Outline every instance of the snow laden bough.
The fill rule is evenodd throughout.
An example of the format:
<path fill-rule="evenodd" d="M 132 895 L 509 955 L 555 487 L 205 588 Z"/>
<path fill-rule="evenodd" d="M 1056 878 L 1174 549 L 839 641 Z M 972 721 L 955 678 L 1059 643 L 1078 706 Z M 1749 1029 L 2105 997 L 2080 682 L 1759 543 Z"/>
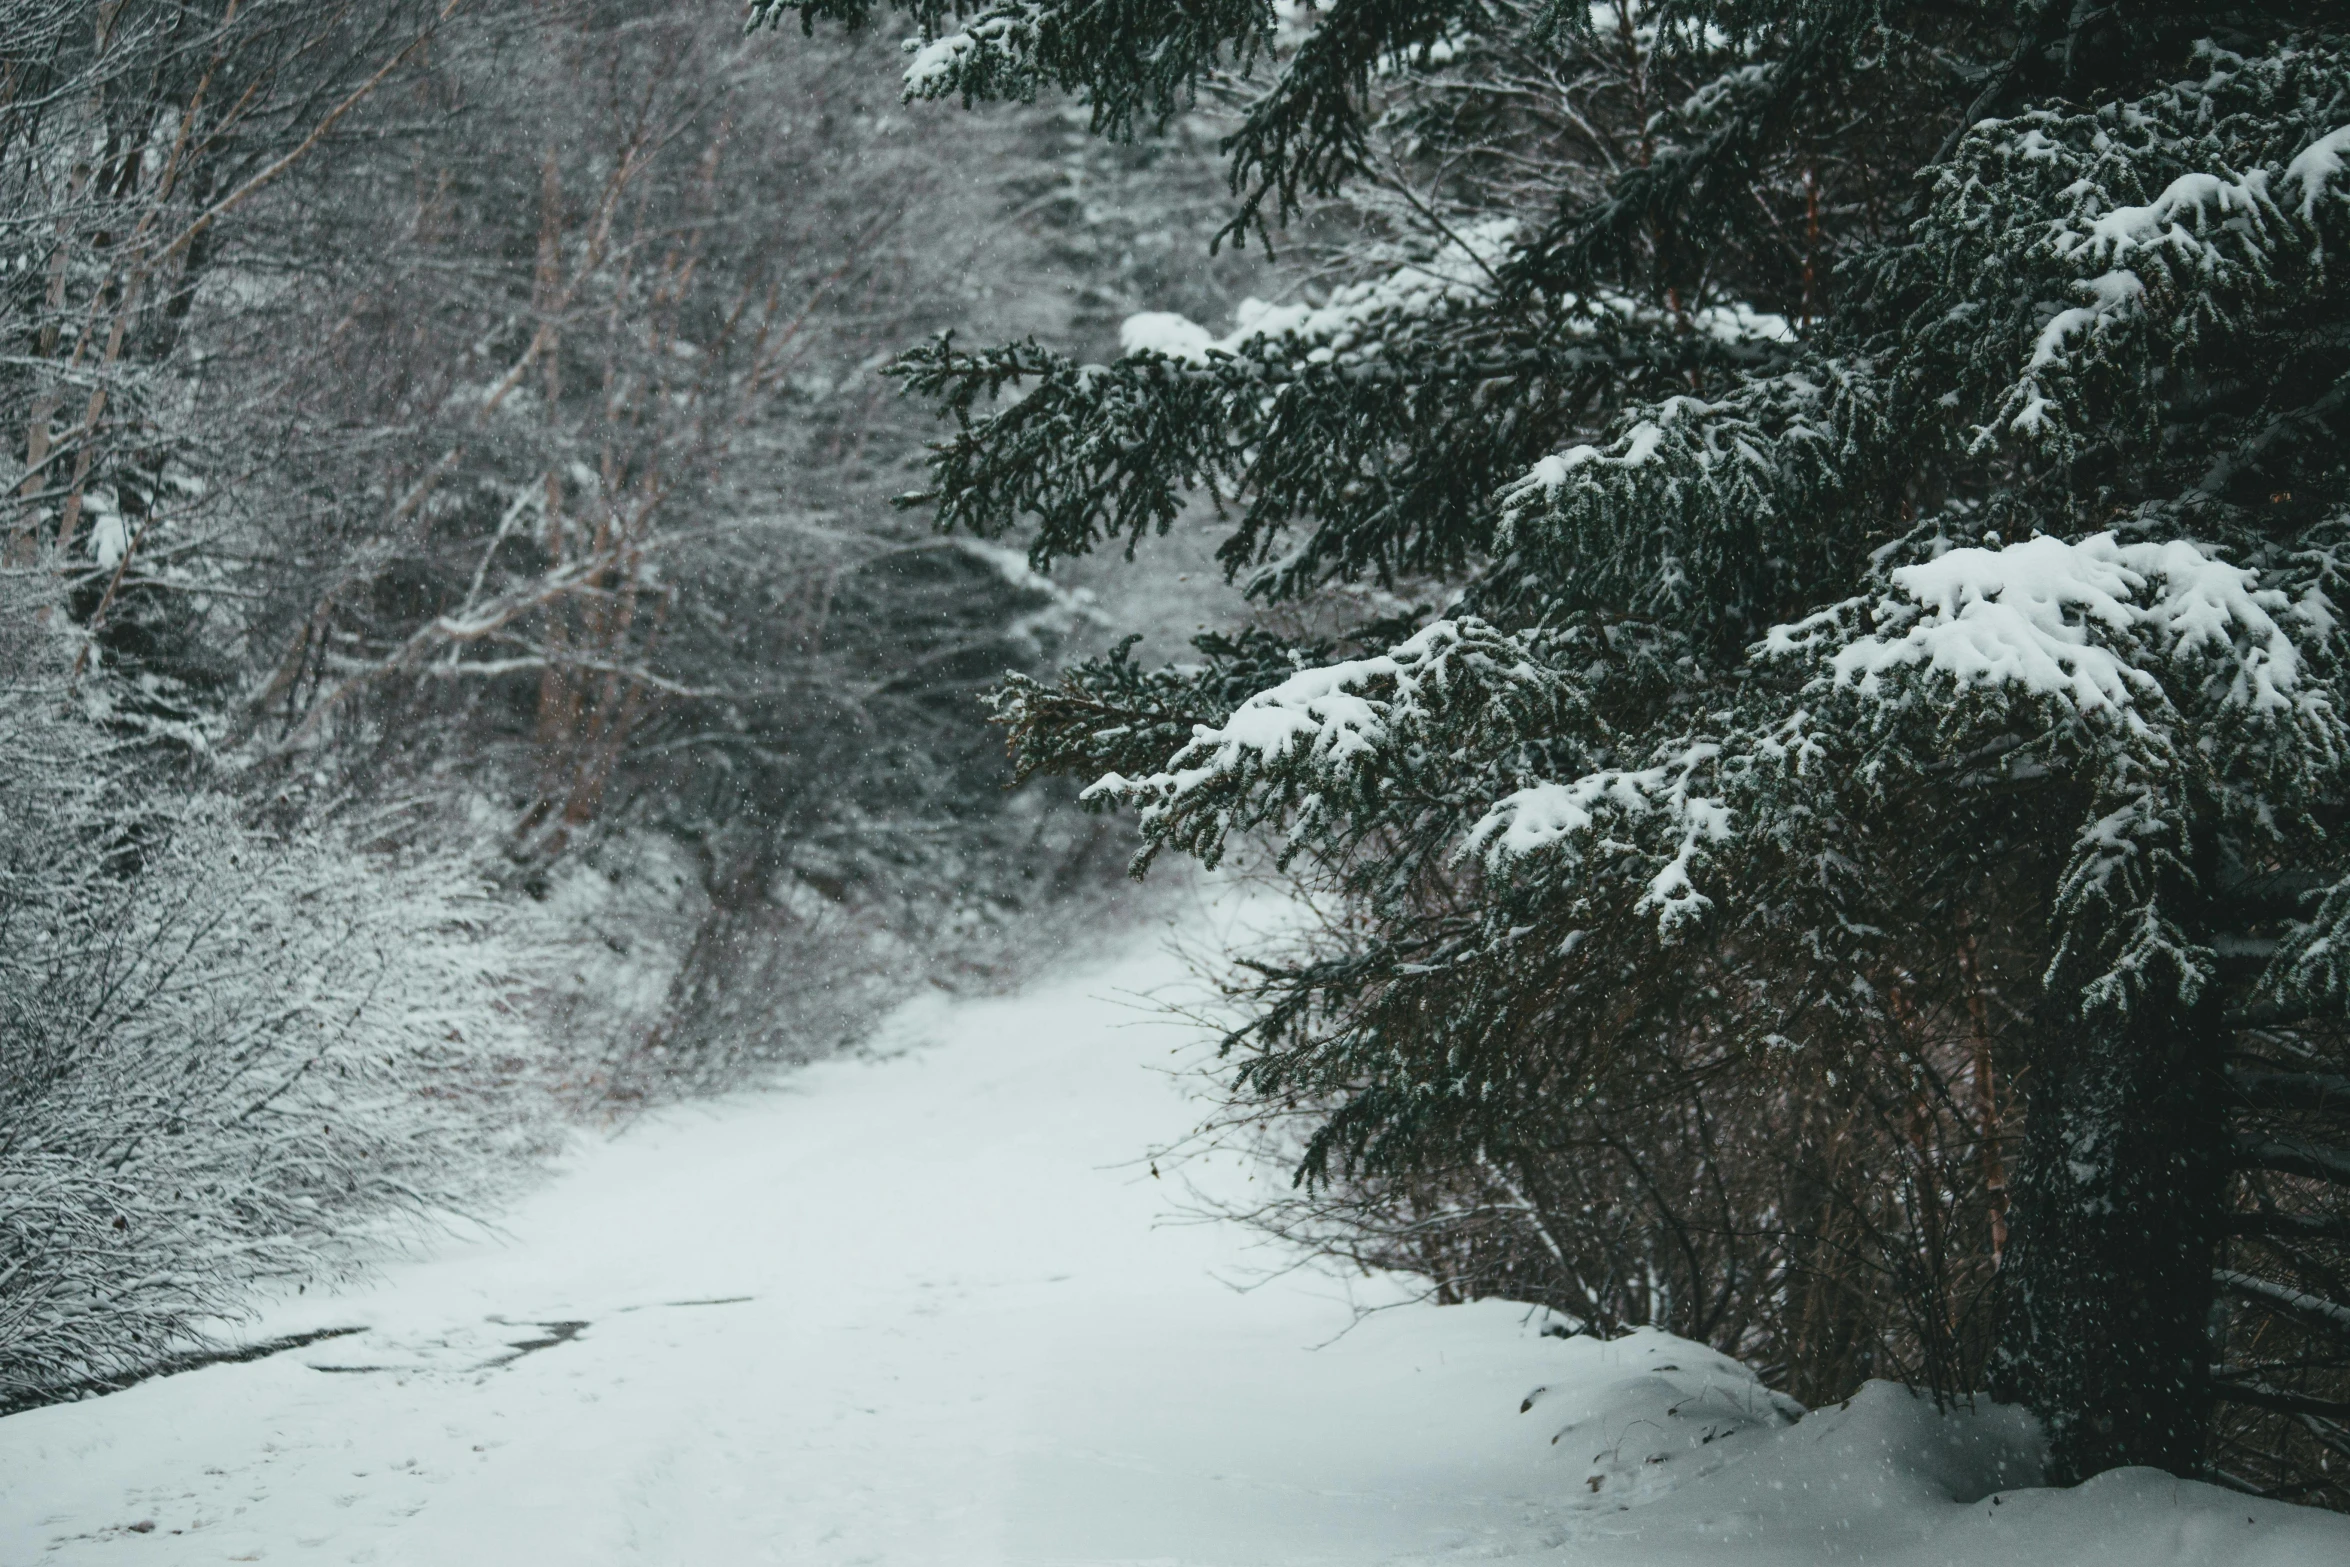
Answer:
<path fill-rule="evenodd" d="M 2039 1079 L 2020 1190 L 1998 1385 L 2048 1418 L 2061 1463 L 2068 1411 L 2122 1406 L 2170 1437 L 2181 1469 L 2197 1464 L 2210 1349 L 2200 1330 L 2163 1337 L 2157 1314 L 2082 1320 L 2082 1303 L 2135 1297 L 2062 1275 L 2079 1269 L 2212 1299 L 2218 1235 L 2188 1216 L 2220 1213 L 2229 1164 L 2224 1038 L 2229 995 L 2296 1005 L 2337 980 L 2339 894 L 2266 944 L 2266 967 L 2246 984 L 2231 888 L 2294 856 L 2347 754 L 2331 554 L 2311 550 L 2253 570 L 2191 540 L 2094 536 L 1957 547 L 1929 530 L 1881 562 L 1875 590 L 1768 632 L 1698 726 L 1629 747 L 1572 776 L 1528 779 L 1473 815 L 1450 852 L 1487 880 L 1487 946 L 1499 951 L 1542 931 L 1562 957 L 1595 940 L 1666 953 L 1679 941 L 1727 939 L 1807 898 L 1841 903 L 1844 928 L 1816 967 L 1812 1017 L 1847 1027 L 1900 1006 L 1871 917 L 1889 890 L 1868 886 L 1850 835 L 1874 821 L 1972 853 L 1984 819 L 1967 801 L 2026 797 L 2046 829 L 2050 938 L 2032 1069 Z M 1601 736 L 1608 664 L 1589 657 L 1591 634 L 1509 633 L 1466 618 L 1439 621 L 1383 654 L 1299 671 L 1242 702 L 1152 775 L 1101 778 L 1091 793 L 1141 806 L 1144 838 L 1214 860 L 1233 829 L 1279 828 L 1293 847 L 1333 845 L 1394 810 L 1435 757 L 1451 779 L 1504 777 L 1548 714 Z M 1805 1004 L 1752 1005 L 1743 1023 L 1755 1048 L 1802 1049 Z M 2076 1346 L 2137 1343 L 2135 1370 Z"/>
<path fill-rule="evenodd" d="M 1284 598 L 1338 576 L 1464 571 L 1497 539 L 1514 481 L 1542 455 L 1561 403 L 1572 404 L 1636 359 L 1657 355 L 1673 366 L 1775 364 L 1795 352 L 1785 318 L 1732 302 L 1673 313 L 1610 288 L 1525 296 L 1502 281 L 1524 265 L 1529 232 L 1513 217 L 1497 217 L 1425 239 L 1383 244 L 1320 305 L 1243 302 L 1224 335 L 1172 312 L 1143 312 L 1124 321 L 1117 360 L 1086 365 L 1031 341 L 973 352 L 943 337 L 906 355 L 888 373 L 956 419 L 957 431 L 932 457 L 932 488 L 907 500 L 937 502 L 941 525 L 991 538 L 1028 527 L 1035 564 L 1169 530 L 1196 489 L 1236 506 L 1241 520 L 1217 557 L 1257 597 Z M 1823 381 L 1758 379 L 1756 420 L 1867 422 L 1869 382 L 1832 374 Z M 1398 448 L 1397 429 L 1425 432 L 1425 447 Z M 1801 532 L 1767 529 L 1786 548 L 1803 552 Z M 1370 498 L 1375 526 L 1349 520 Z"/>
<path fill-rule="evenodd" d="M 1658 628 L 1632 622 L 1510 633 L 1472 615 L 1436 621 L 1383 653 L 1321 666 L 1300 665 L 1286 679 L 1237 701 L 1218 724 L 1194 724 L 1190 739 L 1161 768 L 1137 777 L 1103 774 L 1085 792 L 1090 802 L 1138 805 L 1148 854 L 1168 845 L 1216 865 L 1232 832 L 1276 827 L 1287 832 L 1290 852 L 1343 853 L 1342 845 L 1383 824 L 1397 832 L 1396 851 L 1500 792 L 1569 758 L 1591 762 L 1630 742 L 1642 716 L 1689 661 L 1684 641 Z M 1014 691 L 1017 703 L 1033 709 L 1037 693 Z M 1096 746 L 1120 736 L 1107 728 L 1091 737 Z M 1431 839 L 1426 853 L 1447 848 Z"/>

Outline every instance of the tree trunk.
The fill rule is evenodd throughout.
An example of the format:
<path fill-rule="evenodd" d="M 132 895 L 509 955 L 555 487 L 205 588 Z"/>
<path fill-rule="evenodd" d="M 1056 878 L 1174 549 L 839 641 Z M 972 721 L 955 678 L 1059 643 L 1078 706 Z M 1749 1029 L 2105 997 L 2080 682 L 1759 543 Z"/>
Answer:
<path fill-rule="evenodd" d="M 2049 1482 L 2068 1485 L 2110 1468 L 2141 1464 L 2192 1477 L 2204 1464 L 2210 1409 L 2210 1324 L 2225 1182 L 2224 1032 L 2214 986 L 2194 1008 L 2143 1001 L 2127 1019 L 2082 1020 L 2074 1009 L 2070 1028 L 2045 1029 L 2026 1087 L 2027 1120 L 2007 1270 L 2011 1286 L 1993 1370 L 1994 1394 L 2024 1404 L 2040 1417 L 2049 1439 Z"/>

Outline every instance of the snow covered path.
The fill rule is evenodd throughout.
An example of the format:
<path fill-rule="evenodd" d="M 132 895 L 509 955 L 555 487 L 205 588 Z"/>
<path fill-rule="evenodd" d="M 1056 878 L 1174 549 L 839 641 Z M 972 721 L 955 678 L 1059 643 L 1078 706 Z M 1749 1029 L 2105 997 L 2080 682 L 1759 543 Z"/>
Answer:
<path fill-rule="evenodd" d="M 1565 1562 L 2055 1562 L 2303 1567 L 2350 1562 L 2350 1524 L 2140 1473 L 2071 1492 L 1985 1492 L 2015 1476 L 2013 1427 L 1936 1421 L 1889 1388 L 1792 1425 L 1732 1364 L 1655 1333 L 1605 1346 L 1540 1338 L 1515 1307 L 1398 1308 L 1360 1325 L 1331 1279 L 1300 1273 L 1242 1294 L 1221 1281 L 1263 1264 L 1229 1229 L 1161 1223 L 1175 1194 L 1137 1156 L 1184 1131 L 1194 1112 L 1160 1068 L 1194 1039 L 1137 1013 L 1130 996 L 1176 980 L 1174 963 L 1148 952 L 1020 999 L 935 1009 L 903 1019 L 897 1054 L 817 1066 L 778 1092 L 662 1119 L 590 1151 L 508 1219 L 509 1243 L 453 1243 L 360 1293 L 274 1312 L 259 1333 L 362 1324 L 365 1331 L 0 1421 L 0 1563 L 294 1561 L 431 1564 L 1145 1564 L 1275 1567 L 1541 1555 Z"/>

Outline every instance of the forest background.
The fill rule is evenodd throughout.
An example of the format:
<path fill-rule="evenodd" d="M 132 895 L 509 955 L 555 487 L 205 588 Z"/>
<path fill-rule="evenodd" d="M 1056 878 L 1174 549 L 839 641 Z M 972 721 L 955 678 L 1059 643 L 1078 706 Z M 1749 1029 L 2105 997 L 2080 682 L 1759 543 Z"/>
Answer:
<path fill-rule="evenodd" d="M 937 536 L 890 498 L 913 485 L 930 423 L 877 373 L 905 344 L 949 326 L 1100 351 L 1143 304 L 1223 312 L 1254 258 L 1208 259 L 1220 188 L 1207 129 L 1113 150 L 1054 104 L 968 117 L 898 100 L 896 39 L 863 35 L 780 49 L 727 0 L 645 7 L 593 0 L 0 0 L 0 1246 L 0 1409 L 101 1389 L 186 1358 L 256 1290 L 341 1274 L 414 1225 L 482 1215 L 574 1124 L 723 1088 L 842 1045 L 913 989 L 1003 987 L 1124 908 L 1122 834 L 1052 782 L 1016 788 L 976 694 L 1002 674 L 1098 646 L 1109 621 L 1176 621 L 1213 580 L 1174 557 L 1144 579 L 1037 578 L 1011 550 Z"/>

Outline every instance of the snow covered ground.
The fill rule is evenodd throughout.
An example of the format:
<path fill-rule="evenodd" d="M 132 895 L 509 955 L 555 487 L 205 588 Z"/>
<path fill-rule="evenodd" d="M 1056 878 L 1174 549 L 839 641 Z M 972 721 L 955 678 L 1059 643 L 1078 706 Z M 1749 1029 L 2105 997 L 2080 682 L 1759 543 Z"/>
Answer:
<path fill-rule="evenodd" d="M 152 1381 L 113 1397 L 0 1419 L 0 1563 L 294 1561 L 433 1564 L 1140 1564 L 1290 1567 L 1538 1556 L 1564 1564 L 2083 1564 L 2344 1567 L 2350 1522 L 2135 1471 L 2064 1493 L 2030 1489 L 2031 1433 L 2001 1410 L 1945 1420 L 1888 1386 L 1800 1419 L 1729 1360 L 1658 1333 L 1605 1344 L 1543 1337 L 1520 1308 L 1400 1306 L 1354 1322 L 1347 1289 L 1325 1275 L 1292 1273 L 1242 1293 L 1225 1280 L 1262 1276 L 1267 1258 L 1226 1227 L 1164 1222 L 1176 1195 L 1139 1155 L 1185 1132 L 1196 1112 L 1163 1069 L 1196 1049 L 1197 1037 L 1137 1010 L 1133 995 L 1178 982 L 1178 966 L 1152 949 L 1017 999 L 909 1011 L 877 1057 L 820 1065 L 776 1092 L 662 1118 L 592 1148 L 506 1221 L 507 1241 L 452 1242 L 356 1293 L 273 1311 L 256 1338 L 337 1325 L 364 1329 L 272 1356 Z M 1392 1285 L 1357 1281 L 1355 1302 L 1398 1299 Z"/>

